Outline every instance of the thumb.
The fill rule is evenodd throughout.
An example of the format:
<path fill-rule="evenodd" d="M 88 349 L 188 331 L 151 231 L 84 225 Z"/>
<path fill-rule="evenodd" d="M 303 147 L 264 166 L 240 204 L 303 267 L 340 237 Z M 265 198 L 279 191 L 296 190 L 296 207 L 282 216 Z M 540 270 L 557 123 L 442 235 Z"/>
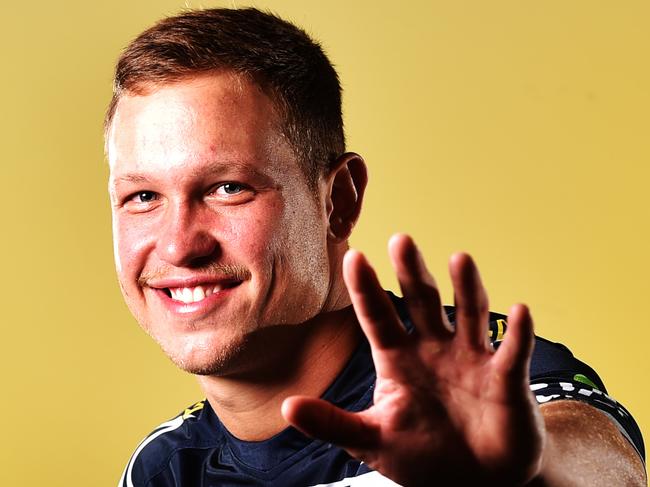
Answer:
<path fill-rule="evenodd" d="M 347 450 L 357 450 L 375 449 L 379 442 L 379 428 L 368 423 L 362 413 L 352 413 L 339 408 L 324 400 L 305 396 L 292 396 L 284 400 L 281 410 L 283 416 L 290 424 L 307 435 L 339 446 Z"/>

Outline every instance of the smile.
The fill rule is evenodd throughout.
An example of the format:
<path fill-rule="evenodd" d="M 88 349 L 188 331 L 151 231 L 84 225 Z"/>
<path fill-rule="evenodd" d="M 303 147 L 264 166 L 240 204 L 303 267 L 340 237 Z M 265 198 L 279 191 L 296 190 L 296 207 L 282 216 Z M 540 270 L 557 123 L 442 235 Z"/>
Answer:
<path fill-rule="evenodd" d="M 193 303 L 197 303 L 212 295 L 235 286 L 238 283 L 232 282 L 228 283 L 220 284 L 208 284 L 190 287 L 173 287 L 165 288 L 164 290 L 168 297 L 172 298 L 172 300 L 187 304 Z"/>
<path fill-rule="evenodd" d="M 221 276 L 195 275 L 193 276 L 178 276 L 153 279 L 143 283 L 144 287 L 153 291 L 162 301 L 163 305 L 173 312 L 185 315 L 198 315 L 211 312 L 217 307 L 221 305 L 234 288 L 238 287 L 244 281 L 230 276 Z"/>
<path fill-rule="evenodd" d="M 199 302 L 213 294 L 221 291 L 226 288 L 226 286 L 218 285 L 209 285 L 205 286 L 199 285 L 200 286 L 190 287 L 167 288 L 166 291 L 169 297 L 170 297 L 175 301 L 181 302 L 186 304 Z"/>

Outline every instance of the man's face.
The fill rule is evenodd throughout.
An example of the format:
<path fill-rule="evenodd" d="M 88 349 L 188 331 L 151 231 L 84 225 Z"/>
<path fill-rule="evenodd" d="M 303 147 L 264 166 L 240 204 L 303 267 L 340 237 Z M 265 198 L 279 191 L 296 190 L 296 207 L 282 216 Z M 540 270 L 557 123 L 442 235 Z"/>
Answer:
<path fill-rule="evenodd" d="M 327 247 L 327 219 L 323 196 L 308 187 L 306 179 L 279 128 L 279 121 L 271 101 L 254 83 L 226 73 L 207 75 L 163 86 L 144 96 L 124 96 L 120 101 L 109 133 L 108 146 L 115 257 L 119 280 L 127 305 L 143 328 L 154 338 L 177 365 L 193 373 L 226 373 L 234 359 L 240 356 L 251 333 L 273 325 L 301 323 L 319 313 L 327 297 L 330 277 Z"/>

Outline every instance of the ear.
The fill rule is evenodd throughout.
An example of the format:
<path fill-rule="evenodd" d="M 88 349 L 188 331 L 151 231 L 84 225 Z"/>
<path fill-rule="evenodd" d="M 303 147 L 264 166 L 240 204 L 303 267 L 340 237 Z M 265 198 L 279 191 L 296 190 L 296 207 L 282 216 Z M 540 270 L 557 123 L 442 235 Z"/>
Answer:
<path fill-rule="evenodd" d="M 363 197 L 367 181 L 367 172 L 366 165 L 361 156 L 355 153 L 345 153 L 337 159 L 327 177 L 328 187 L 328 196 L 326 204 L 329 225 L 328 234 L 329 239 L 339 242 L 347 240 L 360 214 Z"/>

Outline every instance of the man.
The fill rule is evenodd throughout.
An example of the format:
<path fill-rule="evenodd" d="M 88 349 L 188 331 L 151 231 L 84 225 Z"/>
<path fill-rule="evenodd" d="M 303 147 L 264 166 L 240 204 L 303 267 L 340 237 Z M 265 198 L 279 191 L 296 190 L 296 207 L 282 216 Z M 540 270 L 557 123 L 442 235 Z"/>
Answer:
<path fill-rule="evenodd" d="M 436 286 L 411 238 L 398 234 L 389 242 L 389 252 L 405 299 L 384 293 L 363 254 L 348 250 L 347 240 L 358 217 L 366 183 L 366 166 L 359 155 L 345 152 L 338 77 L 320 48 L 301 29 L 255 9 L 188 12 L 159 23 L 132 41 L 119 60 L 106 125 L 116 264 L 123 296 L 138 321 L 179 367 L 196 375 L 207 398 L 155 429 L 136 449 L 119 484 L 127 486 L 328 485 L 644 485 L 643 444 L 637 426 L 624 408 L 607 396 L 598 376 L 561 346 L 534 337 L 529 312 L 523 304 L 512 307 L 505 335 L 505 318 L 489 313 L 486 295 L 471 257 L 458 253 L 449 261 L 457 308 L 442 308 Z"/>

